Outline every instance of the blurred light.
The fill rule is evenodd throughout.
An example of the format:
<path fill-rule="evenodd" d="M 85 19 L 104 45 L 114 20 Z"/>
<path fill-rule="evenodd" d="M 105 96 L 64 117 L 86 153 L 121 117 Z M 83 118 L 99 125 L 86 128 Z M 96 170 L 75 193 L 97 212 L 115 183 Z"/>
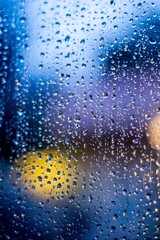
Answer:
<path fill-rule="evenodd" d="M 150 122 L 148 129 L 149 137 L 150 142 L 153 148 L 159 151 L 160 151 L 160 115 L 155 115 L 157 116 L 154 116 Z"/>
<path fill-rule="evenodd" d="M 34 153 L 30 153 L 32 152 L 27 153 L 26 158 L 20 157 L 19 161 L 15 165 L 16 180 L 19 180 L 21 186 L 23 190 L 27 189 L 27 193 L 31 194 L 31 195 L 46 199 L 47 198 L 54 197 L 63 198 L 72 194 L 75 194 L 79 181 L 79 173 L 80 167 L 76 162 L 73 156 L 65 153 L 59 152 L 55 152 L 57 151 L 53 150 L 41 150 Z"/>

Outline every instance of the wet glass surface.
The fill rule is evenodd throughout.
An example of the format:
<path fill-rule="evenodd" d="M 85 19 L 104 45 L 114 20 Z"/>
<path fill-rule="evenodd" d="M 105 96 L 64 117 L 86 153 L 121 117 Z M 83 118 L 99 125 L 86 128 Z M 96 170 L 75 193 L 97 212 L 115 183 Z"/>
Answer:
<path fill-rule="evenodd" d="M 160 173 L 159 168 L 160 136 L 160 82 L 159 78 L 160 36 L 160 6 L 158 0 L 152 0 L 142 1 L 138 0 L 86 1 L 74 1 L 10 0 L 6 1 L 0 0 L 0 137 L 0 221 L 1 225 L 0 238 L 14 240 L 25 239 L 34 240 L 38 239 L 61 240 L 111 240 L 160 239 L 159 202 Z"/>

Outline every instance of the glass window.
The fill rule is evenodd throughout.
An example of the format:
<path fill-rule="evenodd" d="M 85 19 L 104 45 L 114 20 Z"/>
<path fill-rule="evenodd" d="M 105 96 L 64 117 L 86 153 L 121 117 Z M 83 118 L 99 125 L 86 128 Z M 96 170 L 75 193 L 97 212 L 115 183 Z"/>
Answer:
<path fill-rule="evenodd" d="M 96 0 L 80 1 L 62 0 L 58 1 L 46 0 L 0 0 L 0 150 L 0 180 L 1 192 L 0 217 L 1 221 L 0 238 L 15 240 L 25 239 L 30 240 L 103 240 L 160 239 L 159 230 L 159 202 L 160 173 L 159 167 L 160 139 L 160 82 L 159 78 L 160 44 L 160 5 L 158 0 L 123 0 L 100 1 Z"/>

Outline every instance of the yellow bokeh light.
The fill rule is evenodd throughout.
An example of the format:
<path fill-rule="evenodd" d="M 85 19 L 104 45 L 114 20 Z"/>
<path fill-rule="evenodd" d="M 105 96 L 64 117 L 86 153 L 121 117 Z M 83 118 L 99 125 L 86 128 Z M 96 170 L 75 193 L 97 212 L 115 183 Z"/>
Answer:
<path fill-rule="evenodd" d="M 149 136 L 149 138 L 150 142 L 154 149 L 158 150 L 159 152 L 160 150 L 160 115 L 157 115 L 153 117 L 149 124 L 148 130 Z"/>
<path fill-rule="evenodd" d="M 42 198 L 58 197 L 62 197 L 68 196 L 71 194 L 75 194 L 80 181 L 80 167 L 78 163 L 73 156 L 65 153 L 59 152 L 53 149 L 49 150 L 41 150 L 34 153 L 29 152 L 26 156 L 26 160 L 22 157 L 20 157 L 18 163 L 15 164 L 15 172 L 19 177 L 19 181 L 22 187 L 27 189 L 27 193 Z"/>

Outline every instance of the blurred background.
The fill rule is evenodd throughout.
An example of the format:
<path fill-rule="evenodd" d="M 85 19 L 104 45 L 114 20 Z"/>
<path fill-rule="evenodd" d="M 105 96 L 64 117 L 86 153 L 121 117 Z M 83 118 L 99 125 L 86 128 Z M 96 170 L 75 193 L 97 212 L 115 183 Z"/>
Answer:
<path fill-rule="evenodd" d="M 159 239 L 159 162 L 160 140 L 160 82 L 159 78 L 160 10 L 158 0 L 140 1 L 136 0 L 90 1 L 49 1 L 10 0 L 6 2 L 0 0 L 0 80 L 0 157 L 1 171 L 0 216 L 1 226 L 0 235 L 2 239 L 40 239 L 69 240 L 142 239 Z"/>

